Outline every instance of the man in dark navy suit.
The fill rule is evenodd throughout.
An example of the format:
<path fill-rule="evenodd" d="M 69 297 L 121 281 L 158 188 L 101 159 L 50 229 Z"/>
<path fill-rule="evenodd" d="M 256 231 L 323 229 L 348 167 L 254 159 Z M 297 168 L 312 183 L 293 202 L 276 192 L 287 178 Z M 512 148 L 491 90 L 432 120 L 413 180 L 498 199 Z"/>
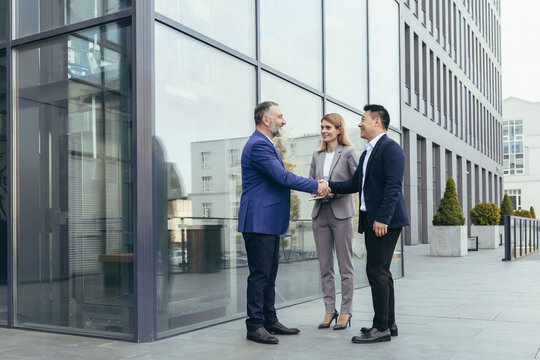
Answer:
<path fill-rule="evenodd" d="M 408 226 L 409 222 L 402 192 L 402 186 L 405 163 L 405 155 L 403 149 L 394 141 L 386 135 L 390 120 L 387 110 L 382 105 L 367 105 L 363 108 L 365 112 L 359 125 L 361 132 L 361 137 L 367 140 L 366 149 L 361 156 L 356 172 L 351 179 L 341 182 L 330 181 L 329 185 L 333 193 L 349 193 L 360 192 L 359 234 L 364 232 L 367 255 L 366 272 L 371 289 L 374 312 L 373 322 L 371 328 L 361 328 L 361 336 L 353 336 L 352 343 L 370 343 L 391 340 L 391 336 L 397 336 L 397 327 L 395 323 L 393 278 L 390 270 L 390 266 L 396 244 L 403 226 Z"/>
<path fill-rule="evenodd" d="M 282 160 L 271 139 L 282 135 L 282 127 L 286 124 L 282 113 L 277 103 L 268 101 L 257 105 L 254 111 L 256 129 L 245 145 L 241 156 L 242 178 L 242 191 L 238 219 L 238 231 L 242 233 L 245 243 L 250 273 L 247 286 L 247 339 L 261 343 L 276 344 L 280 341 L 270 334 L 293 335 L 298 334 L 300 330 L 286 327 L 278 321 L 274 304 L 275 300 L 275 282 L 279 261 L 279 238 L 288 230 L 290 213 L 290 189 L 327 196 L 329 190 L 327 182 L 301 177 L 285 170 Z"/>

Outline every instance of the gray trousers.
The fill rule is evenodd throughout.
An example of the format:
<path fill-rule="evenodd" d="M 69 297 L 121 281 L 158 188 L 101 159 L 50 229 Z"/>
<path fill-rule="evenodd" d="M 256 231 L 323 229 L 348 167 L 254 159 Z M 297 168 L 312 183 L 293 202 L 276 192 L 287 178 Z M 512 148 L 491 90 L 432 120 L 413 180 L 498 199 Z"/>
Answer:
<path fill-rule="evenodd" d="M 341 220 L 334 217 L 331 207 L 329 203 L 323 203 L 317 216 L 312 222 L 315 241 L 317 249 L 320 266 L 320 273 L 326 313 L 333 313 L 336 308 L 335 305 L 336 295 L 334 269 L 334 248 L 336 253 L 341 279 L 342 296 L 341 307 L 341 313 L 352 313 L 352 304 L 354 289 L 354 267 L 352 259 L 353 255 L 352 248 L 353 226 L 351 217 Z"/>

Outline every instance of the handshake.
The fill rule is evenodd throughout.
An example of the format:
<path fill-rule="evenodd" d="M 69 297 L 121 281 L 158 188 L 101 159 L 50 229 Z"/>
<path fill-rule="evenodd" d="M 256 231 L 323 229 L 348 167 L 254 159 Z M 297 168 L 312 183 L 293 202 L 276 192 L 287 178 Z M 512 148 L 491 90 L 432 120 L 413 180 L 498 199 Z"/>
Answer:
<path fill-rule="evenodd" d="M 333 194 L 331 189 L 329 186 L 327 181 L 322 179 L 320 180 L 318 180 L 318 190 L 316 195 L 320 197 L 328 197 L 332 198 L 334 194 Z"/>

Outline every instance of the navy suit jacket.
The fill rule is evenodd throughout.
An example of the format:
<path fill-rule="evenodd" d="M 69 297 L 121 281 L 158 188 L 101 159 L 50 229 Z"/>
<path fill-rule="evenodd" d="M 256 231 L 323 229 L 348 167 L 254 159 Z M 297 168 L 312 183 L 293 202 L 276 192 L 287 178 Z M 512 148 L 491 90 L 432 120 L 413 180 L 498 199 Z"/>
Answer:
<path fill-rule="evenodd" d="M 251 136 L 244 147 L 241 158 L 242 178 L 242 192 L 238 217 L 238 232 L 249 232 L 273 235 L 280 235 L 286 233 L 289 225 L 290 213 L 290 189 L 312 193 L 316 193 L 318 189 L 318 180 L 303 178 L 285 170 L 282 160 L 273 143 L 262 133 L 256 130 Z"/>
<path fill-rule="evenodd" d="M 410 225 L 402 192 L 402 186 L 405 163 L 405 154 L 400 145 L 391 139 L 385 134 L 379 139 L 371 153 L 367 165 L 364 186 L 364 196 L 366 207 L 366 214 L 369 225 L 372 229 L 374 221 L 386 224 L 391 228 L 396 228 Z M 361 198 L 363 171 L 363 165 L 366 154 L 365 150 L 360 157 L 359 164 L 352 178 L 346 181 L 338 182 L 329 181 L 330 187 L 335 194 L 359 192 Z M 364 232 L 362 221 L 359 221 L 359 234 Z"/>

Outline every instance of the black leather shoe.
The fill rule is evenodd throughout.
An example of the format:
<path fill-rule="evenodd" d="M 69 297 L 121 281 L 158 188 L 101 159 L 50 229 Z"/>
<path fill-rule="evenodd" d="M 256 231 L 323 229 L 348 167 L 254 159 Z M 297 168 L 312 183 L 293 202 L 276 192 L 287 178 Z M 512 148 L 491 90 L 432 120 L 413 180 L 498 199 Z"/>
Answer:
<path fill-rule="evenodd" d="M 277 344 L 279 343 L 279 339 L 269 334 L 267 330 L 263 327 L 262 327 L 255 330 L 249 330 L 248 329 L 246 338 L 249 340 L 254 341 L 259 343 L 270 344 Z"/>
<path fill-rule="evenodd" d="M 379 331 L 378 329 L 374 327 L 365 332 L 362 332 L 362 336 L 355 336 L 350 340 L 354 343 L 368 343 L 385 342 L 391 340 L 391 334 L 389 328 L 383 331 Z"/>
<path fill-rule="evenodd" d="M 279 322 L 279 321 L 272 324 L 264 326 L 267 331 L 273 334 L 286 335 L 294 335 L 299 334 L 300 330 L 296 328 L 288 328 Z"/>
<path fill-rule="evenodd" d="M 390 332 L 392 337 L 398 336 L 398 328 L 396 324 L 394 323 L 389 326 Z M 362 327 L 360 331 L 363 333 L 365 333 L 369 331 L 370 329 L 371 328 Z"/>

